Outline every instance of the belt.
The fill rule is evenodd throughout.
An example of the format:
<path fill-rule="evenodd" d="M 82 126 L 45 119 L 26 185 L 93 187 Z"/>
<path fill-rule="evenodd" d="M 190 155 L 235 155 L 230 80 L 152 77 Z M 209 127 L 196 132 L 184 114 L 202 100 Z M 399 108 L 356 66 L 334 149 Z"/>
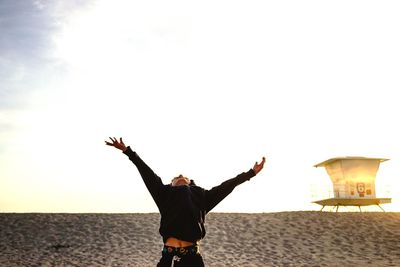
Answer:
<path fill-rule="evenodd" d="M 162 252 L 163 254 L 174 255 L 181 257 L 182 256 L 192 255 L 196 255 L 200 254 L 200 248 L 198 244 L 197 244 L 195 245 L 194 245 L 186 247 L 175 247 L 164 245 Z"/>

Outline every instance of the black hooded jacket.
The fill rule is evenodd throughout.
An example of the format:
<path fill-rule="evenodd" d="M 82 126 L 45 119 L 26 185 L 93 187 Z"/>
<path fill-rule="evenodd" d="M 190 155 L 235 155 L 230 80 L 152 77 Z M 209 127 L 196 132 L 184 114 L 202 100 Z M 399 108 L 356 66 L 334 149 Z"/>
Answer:
<path fill-rule="evenodd" d="M 193 184 L 189 185 L 178 186 L 164 185 L 160 177 L 156 175 L 150 167 L 129 147 L 124 152 L 136 166 L 145 184 L 159 209 L 161 215 L 161 219 L 159 232 L 163 238 L 164 242 L 170 237 L 174 237 L 184 241 L 195 242 L 203 238 L 206 233 L 204 225 L 205 221 L 205 215 L 227 196 L 231 193 L 236 186 L 246 181 L 256 175 L 253 169 L 252 169 L 224 182 L 220 185 L 207 190 Z"/>

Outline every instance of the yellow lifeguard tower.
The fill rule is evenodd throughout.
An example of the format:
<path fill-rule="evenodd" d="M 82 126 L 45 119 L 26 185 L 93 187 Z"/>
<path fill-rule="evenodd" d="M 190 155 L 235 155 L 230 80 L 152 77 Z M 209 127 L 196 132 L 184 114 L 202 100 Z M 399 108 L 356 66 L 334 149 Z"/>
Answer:
<path fill-rule="evenodd" d="M 355 157 L 338 157 L 336 158 L 332 158 L 315 165 L 313 167 L 325 167 L 326 170 L 333 184 L 333 191 L 334 197 L 312 202 L 323 206 L 321 207 L 321 212 L 325 206 L 334 206 L 338 212 L 339 206 L 358 206 L 361 212 L 361 206 L 377 205 L 381 209 L 384 211 L 380 205 L 380 204 L 391 203 L 391 198 L 376 198 L 375 185 L 375 178 L 381 162 L 387 161 L 389 159 L 377 158 Z"/>

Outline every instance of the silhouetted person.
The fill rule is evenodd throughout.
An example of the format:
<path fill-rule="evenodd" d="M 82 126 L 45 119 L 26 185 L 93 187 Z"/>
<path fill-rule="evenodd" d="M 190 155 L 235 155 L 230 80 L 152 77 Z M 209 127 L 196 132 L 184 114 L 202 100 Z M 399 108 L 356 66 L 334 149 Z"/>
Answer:
<path fill-rule="evenodd" d="M 180 267 L 204 267 L 203 260 L 199 250 L 199 243 L 206 233 L 204 225 L 205 221 L 205 216 L 209 212 L 228 195 L 232 192 L 234 188 L 244 182 L 249 180 L 261 171 L 265 162 L 264 156 L 260 164 L 256 163 L 249 171 L 240 174 L 234 178 L 228 180 L 210 190 L 206 190 L 198 186 L 191 180 L 181 174 L 173 178 L 170 184 L 163 184 L 162 180 L 153 171 L 131 148 L 126 146 L 121 138 L 119 140 L 110 137 L 112 142 L 105 141 L 107 145 L 112 146 L 122 151 L 136 166 L 146 186 L 154 200 L 161 214 L 161 218 L 159 231 L 164 241 L 164 247 L 162 251 L 162 256 L 156 267 L 169 267 L 173 266 Z"/>

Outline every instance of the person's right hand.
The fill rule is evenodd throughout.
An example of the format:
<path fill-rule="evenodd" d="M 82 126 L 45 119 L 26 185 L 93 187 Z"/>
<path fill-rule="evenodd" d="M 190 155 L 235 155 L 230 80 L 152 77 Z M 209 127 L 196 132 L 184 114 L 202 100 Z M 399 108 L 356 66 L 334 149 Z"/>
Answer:
<path fill-rule="evenodd" d="M 123 151 L 124 153 L 127 149 L 127 148 L 122 139 L 122 137 L 121 137 L 119 142 L 115 137 L 109 137 L 112 142 L 105 141 L 106 145 L 112 146 L 118 149 Z"/>

